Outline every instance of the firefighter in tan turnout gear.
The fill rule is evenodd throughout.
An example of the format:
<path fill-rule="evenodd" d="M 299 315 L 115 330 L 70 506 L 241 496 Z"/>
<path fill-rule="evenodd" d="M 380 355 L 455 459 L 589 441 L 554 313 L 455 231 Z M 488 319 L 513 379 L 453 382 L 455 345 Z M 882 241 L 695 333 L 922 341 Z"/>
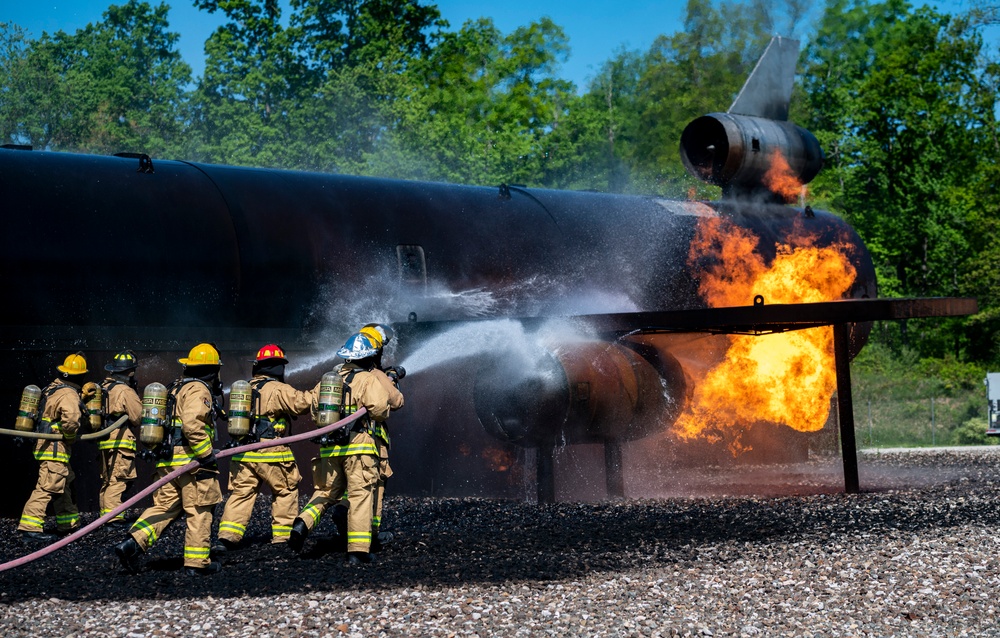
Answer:
<path fill-rule="evenodd" d="M 379 453 L 379 477 L 374 489 L 374 508 L 372 522 L 371 553 L 380 552 L 383 546 L 391 541 L 392 533 L 381 531 L 383 507 L 386 483 L 393 474 L 389 461 L 390 440 L 388 426 L 388 421 L 375 422 L 372 434 L 376 441 Z M 395 335 L 390 327 L 371 322 L 358 331 L 367 337 L 376 348 L 375 365 L 371 371 L 387 390 L 390 398 L 390 410 L 397 411 L 403 407 L 403 396 L 398 389 L 398 381 L 405 376 L 405 370 L 401 367 L 383 367 L 382 357 L 386 346 Z M 333 516 L 340 538 L 346 542 L 347 520 L 349 506 L 346 497 L 334 509 Z"/>
<path fill-rule="evenodd" d="M 387 420 L 374 423 L 373 433 L 379 452 L 379 479 L 376 483 L 374 491 L 374 508 L 372 522 L 372 552 L 378 552 L 383 544 L 391 541 L 391 532 L 380 533 L 382 518 L 385 487 L 388 480 L 393 474 L 389 461 L 390 440 Z M 394 334 L 390 327 L 377 324 L 368 324 L 359 331 L 372 340 L 377 349 L 373 374 L 385 388 L 389 395 L 391 411 L 397 411 L 403 407 L 404 401 L 402 393 L 398 389 L 398 381 L 405 376 L 405 370 L 401 367 L 383 367 L 382 358 L 385 346 L 390 342 Z"/>
<path fill-rule="evenodd" d="M 68 533 L 80 527 L 80 515 L 72 497 L 71 487 L 74 477 L 70 462 L 72 446 L 76 439 L 84 409 L 83 401 L 89 398 L 94 390 L 88 389 L 87 395 L 82 395 L 82 384 L 88 371 L 86 361 L 82 353 L 68 355 L 62 365 L 57 366 L 58 377 L 42 390 L 38 411 L 39 418 L 35 430 L 42 433 L 61 434 L 62 440 L 38 439 L 33 454 L 39 465 L 37 484 L 24 507 L 18 529 L 25 541 L 52 542 L 58 537 L 45 533 L 44 526 L 47 508 L 51 500 L 56 517 L 58 533 Z"/>
<path fill-rule="evenodd" d="M 133 525 L 127 538 L 114 548 L 120 562 L 130 573 L 138 573 L 142 554 L 160 537 L 167 526 L 184 512 L 187 526 L 183 550 L 185 571 L 192 575 L 217 573 L 222 565 L 210 560 L 210 540 L 214 506 L 222 500 L 214 449 L 216 406 L 213 395 L 221 395 L 220 368 L 222 364 L 217 350 L 212 344 L 203 343 L 194 347 L 187 357 L 177 360 L 184 366 L 182 377 L 172 384 L 167 398 L 165 436 L 157 451 L 157 473 L 160 478 L 195 459 L 200 463 L 200 467 L 173 480 L 159 488 L 153 495 L 153 505 L 142 513 Z"/>
<path fill-rule="evenodd" d="M 105 370 L 111 373 L 101 384 L 105 424 L 110 425 L 124 415 L 129 416 L 126 424 L 111 433 L 97 444 L 101 458 L 101 487 L 99 496 L 100 516 L 104 515 L 121 505 L 124 493 L 136 478 L 136 459 L 137 447 L 136 438 L 132 429 L 140 424 L 142 405 L 137 393 L 135 375 L 138 363 L 135 353 L 129 349 L 116 354 L 110 364 L 105 365 Z M 120 530 L 125 528 L 124 514 L 120 514 L 107 524 L 110 529 Z"/>
<path fill-rule="evenodd" d="M 219 540 L 229 550 L 236 549 L 244 536 L 256 498 L 262 485 L 267 485 L 271 492 L 272 532 L 272 543 L 287 543 L 299 506 L 298 485 L 301 479 L 292 451 L 288 446 L 281 445 L 260 450 L 236 454 L 230 461 L 230 494 L 224 510 L 219 528 Z M 310 391 L 299 391 L 284 382 L 284 369 L 288 362 L 280 346 L 269 344 L 260 348 L 253 363 L 250 433 L 238 442 L 242 445 L 259 440 L 275 439 L 290 434 L 290 422 L 295 416 L 309 412 L 318 394 L 319 384 Z"/>
<path fill-rule="evenodd" d="M 339 437 L 322 444 L 319 458 L 313 460 L 314 495 L 293 523 L 289 544 L 293 550 L 300 551 L 310 530 L 316 526 L 325 510 L 340 501 L 346 489 L 349 506 L 347 525 L 347 561 L 351 564 L 371 562 L 370 550 L 375 486 L 379 479 L 379 454 L 377 444 L 372 434 L 376 425 L 388 418 L 390 411 L 390 395 L 372 372 L 375 365 L 377 349 L 368 336 L 358 333 L 349 338 L 337 354 L 346 360 L 337 370 L 344 383 L 344 413 L 349 416 L 363 406 L 368 412 Z"/>

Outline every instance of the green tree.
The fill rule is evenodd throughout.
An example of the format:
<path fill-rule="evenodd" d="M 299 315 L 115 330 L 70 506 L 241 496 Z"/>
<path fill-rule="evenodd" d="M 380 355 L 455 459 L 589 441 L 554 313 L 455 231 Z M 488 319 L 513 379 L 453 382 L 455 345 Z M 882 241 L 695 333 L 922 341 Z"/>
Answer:
<path fill-rule="evenodd" d="M 293 0 L 287 28 L 282 25 L 280 8 L 275 0 L 198 0 L 196 6 L 209 12 L 222 11 L 230 21 L 215 31 L 206 45 L 206 71 L 197 92 L 196 145 L 203 158 L 215 162 L 359 173 L 369 172 L 367 158 L 379 148 L 396 123 L 395 104 L 413 91 L 406 87 L 405 73 L 413 58 L 428 52 L 437 27 L 443 24 L 436 8 L 413 0 Z"/>
<path fill-rule="evenodd" d="M 295 57 L 286 31 L 280 22 L 281 15 L 277 0 L 196 0 L 195 6 L 210 13 L 222 11 L 229 20 L 212 33 L 205 45 L 206 65 L 193 99 L 194 115 L 191 155 L 204 161 L 233 164 L 271 166 L 284 166 L 288 162 L 283 151 L 289 140 L 287 109 L 292 105 Z"/>
<path fill-rule="evenodd" d="M 807 54 L 803 76 L 808 114 L 805 123 L 827 149 L 828 166 L 817 183 L 825 201 L 844 213 L 863 237 L 876 262 L 882 296 L 962 294 L 967 287 L 964 277 L 977 229 L 971 223 L 978 205 L 970 196 L 969 182 L 984 166 L 983 127 L 995 119 L 992 100 L 984 100 L 977 58 L 982 42 L 966 21 L 921 8 L 914 11 L 902 0 L 871 4 L 864 1 L 831 0 Z M 937 322 L 937 328 L 915 323 L 922 353 L 939 355 L 963 347 L 953 324 Z"/>
<path fill-rule="evenodd" d="M 107 153 L 123 151 L 140 151 L 158 155 L 175 152 L 184 124 L 185 85 L 190 81 L 190 70 L 175 49 L 178 35 L 168 32 L 167 5 L 161 4 L 155 8 L 145 2 L 131 0 L 123 5 L 112 5 L 104 13 L 102 22 L 91 24 L 71 35 L 61 31 L 53 35 L 43 34 L 41 38 L 28 44 L 22 36 L 7 41 L 15 44 L 8 50 L 13 72 L 9 77 L 18 96 L 8 108 L 17 122 L 5 123 L 5 136 L 45 148 Z"/>
<path fill-rule="evenodd" d="M 30 42 L 25 31 L 13 22 L 0 23 L 0 140 L 4 143 L 25 143 L 31 139 L 30 131 L 33 119 L 32 98 L 39 93 L 34 84 L 36 73 L 29 61 Z"/>
<path fill-rule="evenodd" d="M 545 139 L 561 122 L 573 97 L 573 84 L 556 77 L 558 65 L 569 51 L 566 36 L 559 26 L 546 18 L 503 36 L 488 18 L 468 22 L 457 32 L 445 33 L 428 57 L 413 66 L 410 85 L 416 89 L 400 110 L 401 118 L 392 138 L 400 154 L 411 159 L 405 163 L 429 178 L 462 183 L 537 183 L 547 161 Z M 423 161 L 413 161 L 415 154 L 422 154 Z"/>
<path fill-rule="evenodd" d="M 416 0 L 301 0 L 293 4 L 297 11 L 292 18 L 293 39 L 309 70 L 308 92 L 296 114 L 297 122 L 307 134 L 295 152 L 310 168 L 365 174 L 409 175 L 405 159 L 409 151 L 400 146 L 397 132 L 402 122 L 422 104 L 420 94 L 423 88 L 413 68 L 431 51 L 446 23 L 434 5 L 425 5 Z M 414 157 L 426 151 L 425 147 L 414 151 Z"/>
<path fill-rule="evenodd" d="M 975 174 L 969 176 L 965 195 L 969 201 L 970 254 L 963 264 L 960 277 L 962 294 L 977 297 L 980 311 L 966 322 L 967 333 L 970 341 L 969 351 L 977 354 L 977 358 L 995 365 L 1000 364 L 1000 167 L 993 158 L 1000 157 L 1000 122 L 995 118 L 986 117 L 980 132 L 980 165 Z M 977 98 L 981 103 L 980 109 L 987 113 L 996 113 L 997 97 L 1000 92 L 1000 63 L 985 57 Z"/>

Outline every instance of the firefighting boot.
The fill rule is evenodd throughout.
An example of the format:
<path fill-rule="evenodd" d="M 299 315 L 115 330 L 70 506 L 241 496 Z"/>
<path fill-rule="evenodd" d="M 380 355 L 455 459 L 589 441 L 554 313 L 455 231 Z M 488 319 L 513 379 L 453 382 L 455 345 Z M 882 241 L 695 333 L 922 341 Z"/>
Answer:
<path fill-rule="evenodd" d="M 130 573 L 134 575 L 139 573 L 141 566 L 141 557 L 144 551 L 134 539 L 132 536 L 128 536 L 126 539 L 115 547 L 115 551 L 122 566 Z"/>
<path fill-rule="evenodd" d="M 241 542 L 235 542 L 228 539 L 220 538 L 211 547 L 211 556 L 222 556 L 230 552 L 234 552 L 245 547 Z"/>
<path fill-rule="evenodd" d="M 207 565 L 199 568 L 193 567 L 185 567 L 185 574 L 191 576 L 205 576 L 214 574 L 219 572 L 222 567 L 220 562 L 211 562 Z"/>
<path fill-rule="evenodd" d="M 370 552 L 374 554 L 383 551 L 386 545 L 391 544 L 393 537 L 392 533 L 390 532 L 377 531 L 378 528 L 373 528 L 373 531 L 371 543 Z"/>
<path fill-rule="evenodd" d="M 372 555 L 367 552 L 348 552 L 346 558 L 346 565 L 353 566 L 367 564 L 372 562 Z"/>
<path fill-rule="evenodd" d="M 33 543 L 51 543 L 59 539 L 57 535 L 40 531 L 22 531 L 18 531 L 22 540 Z"/>
<path fill-rule="evenodd" d="M 293 552 L 297 553 L 301 552 L 306 538 L 309 534 L 309 530 L 303 520 L 297 517 L 293 523 L 288 542 L 288 546 Z"/>
<path fill-rule="evenodd" d="M 114 532 L 120 532 L 124 531 L 131 526 L 123 519 L 118 519 L 114 519 L 105 524 L 105 528 L 109 531 Z"/>

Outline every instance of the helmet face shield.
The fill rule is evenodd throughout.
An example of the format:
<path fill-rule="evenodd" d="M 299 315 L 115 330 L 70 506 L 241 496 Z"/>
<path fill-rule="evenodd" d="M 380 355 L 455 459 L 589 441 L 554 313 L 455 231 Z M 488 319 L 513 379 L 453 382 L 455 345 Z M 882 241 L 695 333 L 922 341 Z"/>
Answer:
<path fill-rule="evenodd" d="M 354 361 L 368 358 L 377 354 L 379 349 L 368 336 L 359 332 L 351 336 L 340 350 L 337 351 L 337 355 L 348 361 Z"/>

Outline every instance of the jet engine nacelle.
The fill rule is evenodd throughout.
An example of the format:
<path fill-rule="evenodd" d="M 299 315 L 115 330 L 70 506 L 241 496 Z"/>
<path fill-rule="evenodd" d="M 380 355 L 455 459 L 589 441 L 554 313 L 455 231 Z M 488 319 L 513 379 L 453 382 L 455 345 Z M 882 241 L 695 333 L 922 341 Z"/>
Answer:
<path fill-rule="evenodd" d="M 727 196 L 737 196 L 769 190 L 765 183 L 765 175 L 774 168 L 779 153 L 788 166 L 787 175 L 804 185 L 812 180 L 823 166 L 824 156 L 818 141 L 810 132 L 790 122 L 728 113 L 714 113 L 697 118 L 686 127 L 681 136 L 681 158 L 688 171 L 694 176 L 708 183 L 721 186 Z"/>
<path fill-rule="evenodd" d="M 641 344 L 634 350 L 620 343 L 594 341 L 562 343 L 551 347 L 529 366 L 516 357 L 501 357 L 479 370 L 474 385 L 475 412 L 487 432 L 501 440 L 528 447 L 561 443 L 594 443 L 612 440 L 635 440 L 668 428 L 684 408 L 687 386 L 682 368 L 674 356 L 651 349 L 640 354 Z"/>

